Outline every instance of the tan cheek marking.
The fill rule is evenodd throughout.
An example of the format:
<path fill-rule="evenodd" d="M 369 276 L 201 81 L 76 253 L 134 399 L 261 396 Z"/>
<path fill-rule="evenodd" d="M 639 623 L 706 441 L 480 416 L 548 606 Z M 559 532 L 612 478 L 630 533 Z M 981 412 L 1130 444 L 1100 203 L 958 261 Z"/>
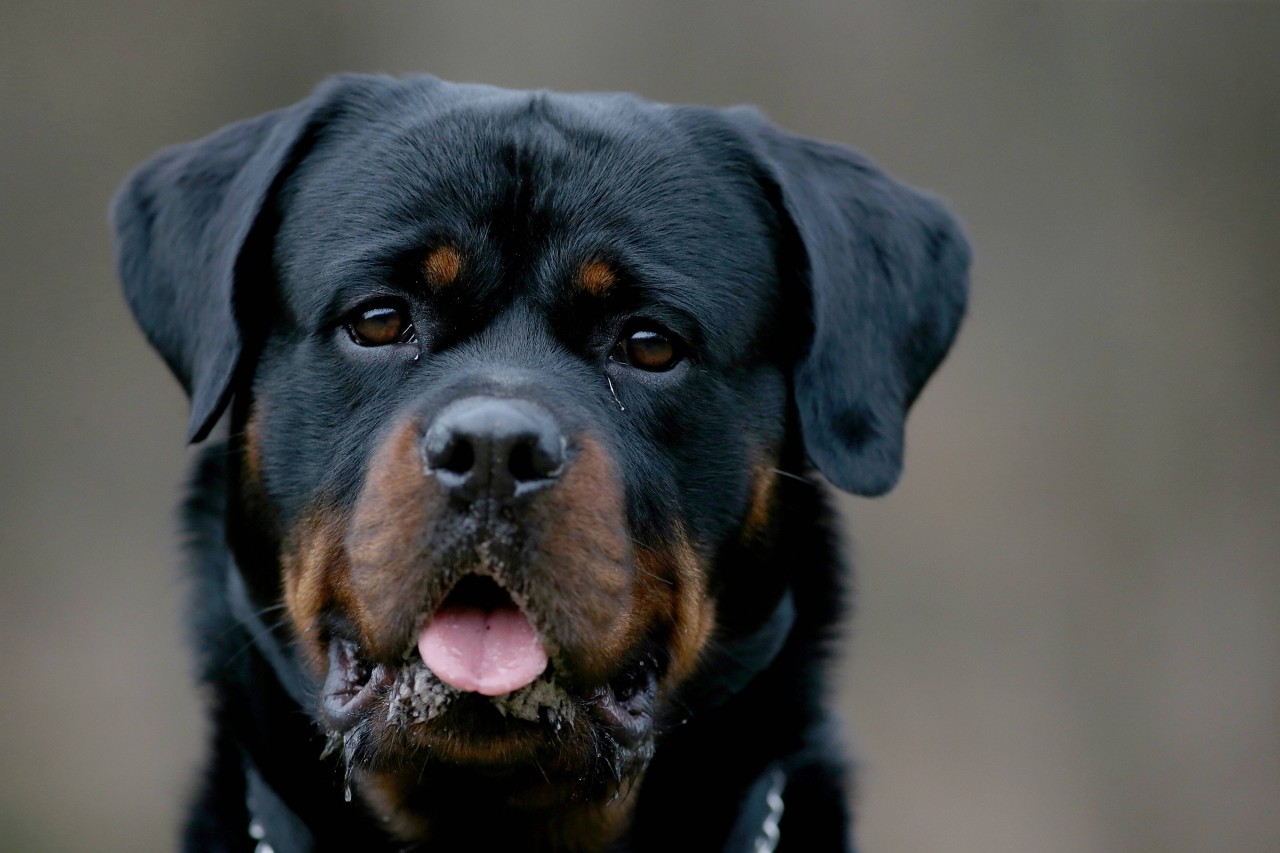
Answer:
<path fill-rule="evenodd" d="M 676 685 L 691 675 L 715 627 L 716 615 L 714 602 L 706 594 L 706 569 L 686 535 L 681 530 L 674 541 L 661 549 L 641 548 L 636 551 L 636 566 L 640 571 L 638 597 L 644 605 L 636 610 L 651 609 L 651 618 L 668 619 L 671 626 L 671 659 L 666 679 L 667 685 Z"/>
<path fill-rule="evenodd" d="M 449 246 L 442 246 L 429 253 L 423 262 L 422 269 L 425 280 L 430 287 L 437 288 L 446 286 L 454 282 L 461 270 L 463 263 L 463 258 L 457 250 Z"/>
<path fill-rule="evenodd" d="M 331 509 L 317 509 L 294 528 L 282 558 L 286 610 L 304 649 L 317 669 L 323 671 L 327 655 L 316 630 L 318 618 L 327 610 L 336 606 L 355 616 L 358 611 L 349 587 L 347 562 L 343 543 L 347 522 L 345 514 Z"/>
<path fill-rule="evenodd" d="M 256 484 L 262 482 L 261 437 L 264 405 L 256 400 L 245 425 L 244 454 L 244 473 L 246 481 Z"/>
<path fill-rule="evenodd" d="M 595 296 L 603 296 L 607 294 L 616 282 L 616 274 L 610 265 L 600 260 L 592 260 L 582 265 L 578 272 L 577 281 L 578 287 L 584 291 Z"/>
<path fill-rule="evenodd" d="M 626 642 L 632 615 L 628 610 L 631 580 L 627 567 L 631 559 L 630 544 L 625 534 L 625 509 L 619 478 L 604 448 L 591 436 L 583 436 L 577 459 L 569 467 L 562 481 L 535 508 L 536 528 L 543 531 L 540 551 L 549 557 L 548 565 L 528 580 L 539 588 L 541 599 L 549 609 L 547 620 L 559 626 L 561 635 L 583 658 L 584 665 L 591 674 L 611 669 L 615 652 Z"/>
<path fill-rule="evenodd" d="M 424 476 L 422 455 L 419 451 L 420 423 L 414 416 L 401 421 L 374 454 L 353 514 L 351 530 L 345 544 L 350 562 L 350 583 L 363 608 L 359 627 L 368 651 L 377 657 L 398 654 L 400 650 L 387 647 L 386 643 L 402 641 L 407 620 L 418 618 L 425 603 L 430 573 L 424 570 L 432 564 L 432 532 L 443 511 L 447 495 L 434 477 Z"/>
<path fill-rule="evenodd" d="M 752 499 L 742 525 L 742 538 L 748 542 L 757 538 L 767 531 L 771 522 L 773 513 L 773 497 L 777 476 L 772 465 L 763 465 L 757 471 L 752 490 Z"/>
<path fill-rule="evenodd" d="M 353 561 L 359 565 L 373 567 L 399 566 L 407 559 L 404 550 L 414 531 L 422 529 L 428 510 L 422 493 L 427 482 L 417 450 L 419 432 L 416 420 L 408 419 L 401 424 L 375 454 L 369 469 L 355 515 L 353 529 L 358 532 L 350 544 Z"/>
<path fill-rule="evenodd" d="M 269 532 L 273 538 L 278 536 L 275 512 L 268 495 L 263 460 L 263 423 L 265 407 L 260 399 L 254 401 L 244 427 L 244 435 L 240 460 L 240 494 L 245 517 L 264 531 Z"/>

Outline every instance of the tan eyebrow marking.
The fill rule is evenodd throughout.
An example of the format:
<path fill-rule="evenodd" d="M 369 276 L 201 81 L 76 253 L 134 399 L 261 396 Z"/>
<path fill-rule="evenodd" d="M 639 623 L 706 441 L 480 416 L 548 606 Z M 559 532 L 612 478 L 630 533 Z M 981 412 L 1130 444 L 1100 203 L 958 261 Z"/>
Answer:
<path fill-rule="evenodd" d="M 595 259 L 585 263 L 579 268 L 576 283 L 579 288 L 595 296 L 605 296 L 616 282 L 616 274 L 611 266 L 603 260 Z"/>
<path fill-rule="evenodd" d="M 463 263 L 463 258 L 457 250 L 450 246 L 442 246 L 433 250 L 427 255 L 422 264 L 422 270 L 426 283 L 433 288 L 443 287 L 452 283 L 457 277 L 461 270 Z"/>

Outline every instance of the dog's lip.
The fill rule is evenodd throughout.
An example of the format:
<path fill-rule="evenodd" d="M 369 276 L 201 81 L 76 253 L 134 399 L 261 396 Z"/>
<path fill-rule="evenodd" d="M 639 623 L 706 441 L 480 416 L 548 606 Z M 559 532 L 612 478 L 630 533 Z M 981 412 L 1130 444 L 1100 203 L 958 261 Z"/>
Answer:
<path fill-rule="evenodd" d="M 632 744 L 640 742 L 652 727 L 657 696 L 659 668 L 653 656 L 644 656 L 625 668 L 622 673 L 596 692 L 593 703 L 620 740 Z"/>
<path fill-rule="evenodd" d="M 426 666 L 415 638 L 406 647 L 398 661 L 371 659 L 357 639 L 354 625 L 344 619 L 334 619 L 328 646 L 328 671 L 322 691 L 322 718 L 330 732 L 346 732 L 368 715 L 377 703 L 392 693 L 399 677 L 412 666 Z M 575 701 L 594 708 L 594 714 L 620 742 L 639 743 L 653 727 L 657 702 L 657 686 L 666 665 L 662 644 L 651 641 L 641 644 L 606 683 L 584 683 L 572 677 L 555 654 L 538 680 L 550 678 L 579 697 Z M 523 599 L 513 595 L 505 584 L 486 574 L 472 572 L 458 578 L 418 622 L 424 625 L 448 605 L 514 606 L 527 613 Z"/>
<path fill-rule="evenodd" d="M 329 669 L 322 691 L 322 715 L 327 728 L 332 732 L 349 731 L 394 684 L 402 668 L 411 664 L 410 657 L 401 665 L 371 664 L 362 659 L 358 642 L 341 636 L 332 636 L 328 649 Z M 656 655 L 645 653 L 637 656 L 611 680 L 582 696 L 620 742 L 633 744 L 641 742 L 653 726 L 658 684 L 662 668 Z"/>
<path fill-rule="evenodd" d="M 324 716 L 331 730 L 343 731 L 351 727 L 358 719 L 361 713 L 373 703 L 380 688 L 388 688 L 394 679 L 394 671 L 381 664 L 371 666 L 360 659 L 357 643 L 337 636 L 330 639 L 328 652 L 329 668 L 322 691 L 322 704 Z"/>
<path fill-rule="evenodd" d="M 344 618 L 333 618 L 331 626 L 332 633 L 328 643 L 328 670 L 321 692 L 322 719 L 330 731 L 341 732 L 348 730 L 374 705 L 380 695 L 392 686 L 401 670 L 412 660 L 422 661 L 418 645 L 421 630 L 415 633 L 413 639 L 403 651 L 403 661 L 371 663 L 356 640 L 351 638 L 355 632 L 351 623 Z M 450 602 L 493 606 L 499 596 L 511 603 L 510 593 L 491 577 L 472 572 L 458 578 L 418 622 L 424 625 Z"/>

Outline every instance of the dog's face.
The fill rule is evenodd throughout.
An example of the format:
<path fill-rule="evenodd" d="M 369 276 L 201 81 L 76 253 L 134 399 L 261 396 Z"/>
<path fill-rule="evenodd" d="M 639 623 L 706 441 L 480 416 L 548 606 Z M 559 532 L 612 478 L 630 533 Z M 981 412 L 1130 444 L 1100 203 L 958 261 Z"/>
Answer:
<path fill-rule="evenodd" d="M 716 664 L 714 650 L 747 629 L 740 614 L 765 612 L 786 586 L 785 560 L 767 559 L 777 522 L 776 478 L 810 457 L 839 486 L 871 495 L 889 489 L 898 473 L 905 410 L 950 343 L 963 306 L 966 251 L 953 225 L 935 204 L 887 178 L 850 152 L 783 135 L 749 113 L 663 107 L 620 96 L 561 96 L 354 77 L 329 84 L 304 103 L 162 156 L 134 177 L 116 204 L 122 275 L 139 320 L 193 395 L 193 435 L 200 438 L 232 398 L 230 542 L 258 607 L 282 601 L 297 665 L 317 688 L 312 715 L 344 740 L 364 795 L 406 838 L 422 832 L 417 783 L 425 769 L 485 768 L 523 805 L 592 800 L 641 774 L 687 683 Z"/>
<path fill-rule="evenodd" d="M 252 505 L 270 508 L 287 612 L 315 673 L 324 673 L 323 722 L 337 732 L 358 726 L 374 760 L 400 761 L 415 750 L 447 761 L 530 765 L 577 779 L 594 765 L 599 743 L 609 743 L 622 776 L 650 753 L 660 698 L 690 674 L 715 626 L 714 557 L 726 541 L 763 532 L 786 419 L 774 234 L 749 175 L 701 163 L 692 145 L 675 151 L 624 127 L 595 126 L 573 102 L 529 105 L 522 99 L 412 117 L 381 134 L 332 131 L 293 172 L 282 190 L 272 254 L 277 283 L 268 302 L 241 304 L 242 326 L 264 320 L 246 412 L 243 488 Z"/>

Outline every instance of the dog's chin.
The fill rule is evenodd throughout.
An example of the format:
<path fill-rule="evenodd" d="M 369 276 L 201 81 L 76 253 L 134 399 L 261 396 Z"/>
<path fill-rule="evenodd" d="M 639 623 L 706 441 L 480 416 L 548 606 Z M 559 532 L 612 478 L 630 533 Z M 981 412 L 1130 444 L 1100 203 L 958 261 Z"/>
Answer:
<path fill-rule="evenodd" d="M 334 744 L 342 743 L 344 756 L 352 769 L 374 769 L 440 763 L 499 771 L 535 765 L 541 773 L 564 773 L 580 778 L 605 772 L 604 782 L 621 783 L 644 767 L 652 753 L 660 664 L 654 655 L 639 654 L 606 684 L 583 685 L 559 674 L 554 661 L 531 684 L 494 697 L 460 690 L 439 679 L 413 650 L 396 665 L 363 661 L 357 643 L 336 637 L 329 643 L 327 677 L 322 691 L 321 720 Z"/>

